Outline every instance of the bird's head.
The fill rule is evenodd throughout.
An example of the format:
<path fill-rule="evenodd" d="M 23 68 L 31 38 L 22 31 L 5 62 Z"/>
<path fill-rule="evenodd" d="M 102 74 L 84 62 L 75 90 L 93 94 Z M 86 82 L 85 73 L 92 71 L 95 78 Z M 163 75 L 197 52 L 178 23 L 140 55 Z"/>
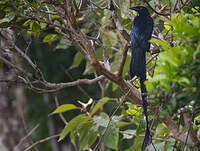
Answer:
<path fill-rule="evenodd" d="M 136 11 L 139 16 L 146 16 L 150 15 L 150 14 L 147 8 L 143 6 L 138 6 L 134 7 L 130 7 L 129 9 Z"/>

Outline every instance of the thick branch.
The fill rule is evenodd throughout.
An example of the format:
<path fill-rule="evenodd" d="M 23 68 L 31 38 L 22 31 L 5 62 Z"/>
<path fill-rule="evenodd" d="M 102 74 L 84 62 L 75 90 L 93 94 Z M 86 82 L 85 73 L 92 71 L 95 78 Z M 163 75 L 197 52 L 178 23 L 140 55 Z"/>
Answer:
<path fill-rule="evenodd" d="M 183 116 L 184 116 L 184 120 L 186 127 L 189 131 L 188 130 L 189 135 L 188 139 L 191 139 L 194 143 L 195 146 L 200 147 L 200 139 L 199 141 L 194 131 L 191 126 L 192 122 L 192 118 L 190 114 L 188 113 L 184 113 Z"/>
<path fill-rule="evenodd" d="M 171 118 L 170 116 L 166 116 L 163 118 L 161 118 L 162 122 L 166 124 L 170 131 L 172 135 L 172 137 L 173 137 L 178 140 L 184 143 L 186 139 L 186 135 L 183 131 L 179 130 L 178 126 L 177 126 Z M 190 130 L 190 134 L 189 136 L 191 137 L 188 137 L 187 144 L 198 146 L 200 145 L 200 143 L 195 134 L 191 131 Z"/>

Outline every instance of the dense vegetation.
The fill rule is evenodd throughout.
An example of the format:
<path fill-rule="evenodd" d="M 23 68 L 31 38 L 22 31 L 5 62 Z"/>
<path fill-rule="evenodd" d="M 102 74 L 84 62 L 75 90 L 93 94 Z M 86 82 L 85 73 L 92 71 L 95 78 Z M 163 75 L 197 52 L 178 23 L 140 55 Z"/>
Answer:
<path fill-rule="evenodd" d="M 1 73 L 12 69 L 13 79 L 8 76 L 1 77 L 1 82 L 10 85 L 21 85 L 27 90 L 23 93 L 27 97 L 25 119 L 29 132 L 36 124 L 41 123 L 36 132 L 32 132 L 30 141 L 26 151 L 39 144 L 41 150 L 66 150 L 111 150 L 132 151 L 141 148 L 145 130 L 145 121 L 141 104 L 141 99 L 139 87 L 139 82 L 135 79 L 130 80 L 128 75 L 130 59 L 129 45 L 132 20 L 135 14 L 129 10 L 129 6 L 143 5 L 147 6 L 152 15 L 155 24 L 151 45 L 151 53 L 147 54 L 147 63 L 148 79 L 145 83 L 148 91 L 148 109 L 152 140 L 147 150 L 181 150 L 196 151 L 200 146 L 200 19 L 200 2 L 196 0 L 192 1 L 184 0 L 150 0 L 146 1 L 132 0 L 84 0 L 60 0 L 56 1 L 52 0 L 1 0 L 0 5 L 0 18 L 1 46 L 0 53 Z M 41 137 L 46 137 L 53 135 L 49 139 L 40 142 Z M 47 141 L 56 138 L 59 142 L 53 140 L 51 144 Z M 71 148 L 64 146 L 70 144 Z M 152 6 L 153 10 L 146 5 Z M 130 86 L 133 82 L 135 87 Z M 34 146 L 32 142 L 37 142 Z"/>

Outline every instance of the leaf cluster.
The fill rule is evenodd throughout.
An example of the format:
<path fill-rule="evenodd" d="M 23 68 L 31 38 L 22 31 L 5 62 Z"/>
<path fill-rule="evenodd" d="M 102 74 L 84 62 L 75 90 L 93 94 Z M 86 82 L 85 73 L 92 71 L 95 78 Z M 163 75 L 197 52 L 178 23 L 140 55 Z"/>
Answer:
<path fill-rule="evenodd" d="M 164 51 L 160 53 L 158 59 L 157 64 L 153 78 L 149 77 L 148 82 L 146 82 L 149 92 L 154 100 L 156 100 L 156 104 L 162 104 L 163 109 L 167 112 L 164 113 L 170 115 L 176 114 L 176 111 L 188 105 L 191 105 L 191 102 L 194 101 L 193 106 L 199 104 L 200 94 L 199 96 L 200 88 L 199 74 L 200 72 L 200 29 L 200 19 L 197 15 L 193 14 L 184 14 L 183 12 L 180 14 L 176 14 L 173 19 L 169 22 L 173 29 L 170 34 L 173 35 L 174 40 L 172 44 L 163 41 L 157 40 L 151 40 L 152 43 L 155 43 L 160 45 Z M 190 108 L 189 112 L 192 112 Z"/>

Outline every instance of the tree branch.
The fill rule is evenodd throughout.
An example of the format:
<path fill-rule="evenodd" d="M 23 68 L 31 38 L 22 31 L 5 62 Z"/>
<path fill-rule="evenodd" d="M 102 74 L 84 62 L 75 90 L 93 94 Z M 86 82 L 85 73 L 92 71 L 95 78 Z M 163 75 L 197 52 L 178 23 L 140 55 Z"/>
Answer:
<path fill-rule="evenodd" d="M 179 130 L 178 126 L 177 126 L 171 118 L 170 116 L 166 116 L 162 118 L 161 117 L 162 122 L 166 124 L 170 131 L 172 135 L 172 137 L 173 137 L 178 140 L 184 143 L 186 139 L 186 135 L 183 131 Z M 190 136 L 187 141 L 187 144 L 194 145 L 198 147 L 200 144 L 199 140 L 197 139 L 195 135 L 193 135 L 194 133 L 191 134 L 191 130 L 190 132 Z"/>
<path fill-rule="evenodd" d="M 51 136 L 50 136 L 46 138 L 40 140 L 34 143 L 24 150 L 25 151 L 29 151 L 30 150 L 35 146 L 46 141 L 56 138 L 60 136 L 60 134 L 55 135 Z"/>
<path fill-rule="evenodd" d="M 159 15 L 166 10 L 167 6 L 168 5 L 164 5 L 157 13 L 154 11 L 154 14 L 151 16 L 154 20 L 158 14 Z M 165 16 L 167 16 L 166 14 Z M 169 14 L 168 13 L 168 15 L 169 15 Z"/>
<path fill-rule="evenodd" d="M 158 12 L 153 8 L 152 7 L 146 0 L 143 0 L 148 6 L 150 8 L 158 15 L 164 16 L 168 16 L 170 14 L 163 14 L 160 12 Z"/>
<path fill-rule="evenodd" d="M 188 129 L 188 135 L 189 135 L 188 139 L 191 139 L 195 146 L 200 147 L 200 139 L 199 141 L 193 129 L 192 128 L 191 123 L 192 125 L 192 118 L 190 114 L 188 113 L 184 113 L 183 115 L 185 124 L 187 129 Z M 187 145 L 187 140 L 186 143 Z"/>

